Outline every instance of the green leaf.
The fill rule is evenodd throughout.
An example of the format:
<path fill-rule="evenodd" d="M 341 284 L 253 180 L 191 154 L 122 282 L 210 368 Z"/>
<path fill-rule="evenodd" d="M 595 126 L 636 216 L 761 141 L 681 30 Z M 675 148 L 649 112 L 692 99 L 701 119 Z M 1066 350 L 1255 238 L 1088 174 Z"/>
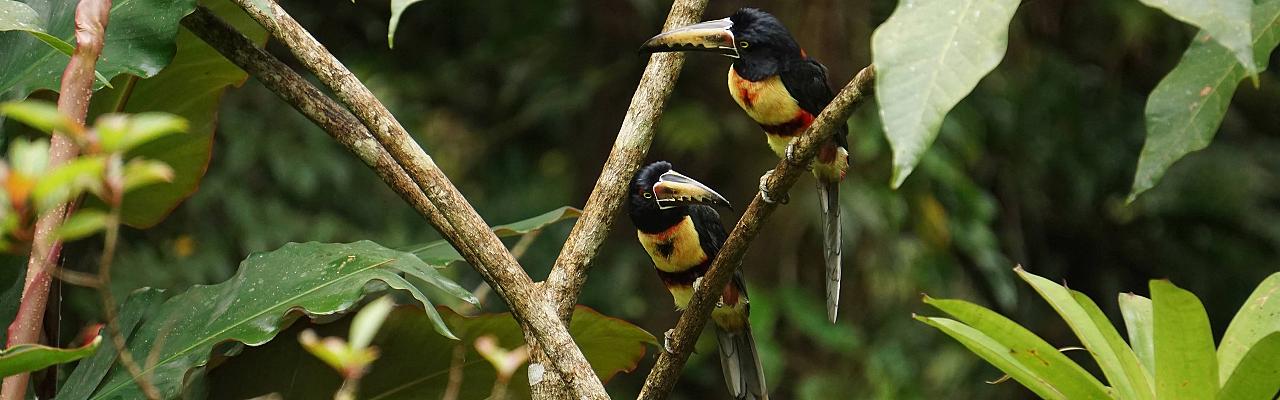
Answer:
<path fill-rule="evenodd" d="M 108 340 L 91 356 L 80 361 L 75 369 L 63 384 L 60 392 L 55 397 L 60 400 L 83 400 L 88 398 L 106 375 L 109 370 L 116 361 L 118 356 L 113 342 Z M 135 290 L 120 308 L 117 319 L 122 335 L 127 338 L 131 336 L 139 322 L 150 317 L 156 310 L 163 300 L 163 291 L 149 288 Z"/>
<path fill-rule="evenodd" d="M 1096 308 L 1090 300 L 1089 305 L 1082 305 L 1070 290 L 1049 280 L 1030 273 L 1019 267 L 1014 271 L 1032 286 L 1057 312 L 1067 323 L 1079 339 L 1084 347 L 1088 349 L 1106 377 L 1108 382 L 1117 392 L 1118 398 L 1129 399 L 1148 399 L 1152 397 L 1149 384 L 1145 384 L 1145 377 L 1131 374 L 1138 363 L 1136 355 L 1126 346 L 1113 346 L 1113 340 L 1119 340 L 1119 333 L 1103 318 L 1102 324 L 1095 320 L 1092 312 L 1086 308 Z"/>
<path fill-rule="evenodd" d="M 74 47 L 68 42 L 48 34 L 40 25 L 40 17 L 36 11 L 26 4 L 12 0 L 0 0 L 0 31 L 23 31 L 68 57 L 74 52 Z M 95 78 L 102 84 L 110 86 L 108 79 L 95 69 Z"/>
<path fill-rule="evenodd" d="M 19 257 L 0 255 L 0 282 L 11 282 L 9 287 L 0 292 L 0 321 L 13 321 L 16 317 L 20 305 L 22 293 L 25 282 L 26 268 L 24 268 L 27 260 L 26 256 L 19 258 Z M 7 329 L 0 329 L 0 341 L 7 343 L 8 335 Z M 20 261 L 23 267 L 18 266 Z"/>
<path fill-rule="evenodd" d="M 1276 273 L 1263 280 L 1233 318 L 1224 335 L 1219 346 L 1217 355 L 1220 382 L 1225 384 L 1245 355 L 1264 337 L 1280 332 L 1280 273 Z"/>
<path fill-rule="evenodd" d="M 1081 367 L 1063 354 L 1054 346 L 1015 322 L 991 310 L 966 301 L 937 299 L 926 296 L 924 302 L 951 315 L 961 322 L 981 332 L 1010 350 L 1009 354 L 1030 371 L 1043 378 L 1045 384 L 1053 387 L 1055 391 L 1070 399 L 1110 399 L 1105 386 Z"/>
<path fill-rule="evenodd" d="M 507 224 L 495 226 L 491 228 L 498 237 L 506 237 L 526 234 L 532 231 L 541 229 L 558 222 L 575 218 L 581 215 L 581 210 L 568 206 L 564 206 L 537 216 Z M 462 256 L 445 240 L 438 240 L 421 245 L 411 246 L 405 250 L 414 254 L 429 264 L 439 267 L 444 267 L 453 262 L 463 260 Z"/>
<path fill-rule="evenodd" d="M 129 350 L 136 359 L 146 360 L 158 338 L 164 338 L 156 351 L 156 365 L 144 369 L 164 398 L 173 397 L 181 391 L 184 376 L 192 369 L 206 365 L 215 347 L 225 342 L 237 342 L 256 347 L 270 341 L 300 312 L 310 315 L 329 315 L 347 311 L 372 290 L 384 286 L 408 292 L 428 310 L 424 329 L 433 330 L 447 338 L 452 335 L 425 295 L 401 276 L 405 272 L 415 270 L 425 273 L 436 273 L 433 268 L 410 254 L 385 248 L 368 241 L 347 244 L 291 243 L 275 251 L 250 255 L 229 281 L 209 286 L 197 286 L 166 301 L 153 317 L 144 322 L 130 341 Z M 130 374 L 121 368 L 115 368 L 92 398 L 137 398 L 141 395 Z"/>
<path fill-rule="evenodd" d="M 392 311 L 371 344 L 381 353 L 361 382 L 359 399 L 440 399 L 448 382 L 455 349 L 461 348 L 463 378 L 459 399 L 482 399 L 488 397 L 495 378 L 494 369 L 477 353 L 472 345 L 477 337 L 494 334 L 503 348 L 516 348 L 524 343 L 520 329 L 508 313 L 463 317 L 442 306 L 439 310 L 461 341 L 449 340 L 430 330 L 430 321 L 418 307 L 398 307 Z M 286 393 L 289 398 L 309 399 L 330 397 L 341 384 L 341 378 L 320 362 L 303 353 L 296 342 L 278 339 L 259 348 L 251 348 L 211 372 L 209 398 L 249 398 L 272 392 Z M 569 331 L 599 376 L 606 380 L 619 372 L 633 370 L 645 354 L 647 345 L 656 345 L 656 338 L 630 323 L 603 315 L 587 307 L 577 306 Z M 508 394 L 508 399 L 529 399 L 528 368 L 522 368 L 513 375 Z M 338 323 L 316 326 L 299 326 L 289 330 L 314 329 L 321 335 L 341 335 L 349 318 L 345 318 Z M 292 382 L 307 382 L 303 386 Z"/>
<path fill-rule="evenodd" d="M 1152 306 L 1150 299 L 1131 293 L 1121 293 L 1118 298 L 1119 305 L 1127 329 L 1130 345 L 1147 371 L 1154 371 L 1155 367 Z"/>
<path fill-rule="evenodd" d="M 137 113 L 152 111 L 174 114 L 188 121 L 189 133 L 164 137 L 133 149 L 127 154 L 131 157 L 142 157 L 163 162 L 173 169 L 174 177 L 170 184 L 150 186 L 126 193 L 123 203 L 122 219 L 125 224 L 138 228 L 150 227 L 160 222 L 185 199 L 195 192 L 207 168 L 211 155 L 219 101 L 226 88 L 242 84 L 248 75 L 186 29 L 176 31 L 177 54 L 163 71 L 153 77 L 95 95 L 90 114 L 118 112 Z M 239 8 L 227 0 L 204 1 L 214 13 L 259 44 L 265 43 L 266 32 Z M 131 0 L 135 2 L 157 0 Z M 113 13 L 112 26 L 116 22 Z"/>
<path fill-rule="evenodd" d="M 1240 64 L 1246 66 L 1247 74 L 1256 76 L 1259 71 L 1255 68 L 1250 28 L 1250 13 L 1254 0 L 1139 0 L 1145 5 L 1159 9 L 1174 18 L 1197 27 L 1214 40 L 1231 51 Z"/>
<path fill-rule="evenodd" d="M 384 296 L 365 306 L 362 310 L 357 313 L 353 319 L 349 337 L 351 347 L 358 349 L 362 349 L 367 347 L 395 305 L 391 298 Z"/>
<path fill-rule="evenodd" d="M 1151 280 L 1150 285 L 1153 306 L 1157 396 L 1162 400 L 1191 399 L 1213 399 L 1219 388 L 1217 359 L 1214 351 L 1213 336 L 1205 310 L 1197 297 L 1165 280 Z"/>
<path fill-rule="evenodd" d="M 102 150 L 108 152 L 128 151 L 138 146 L 172 134 L 185 132 L 188 128 L 187 122 L 180 117 L 171 114 L 160 112 L 144 112 L 131 115 L 115 114 L 110 114 L 99 117 L 95 122 L 95 126 L 100 136 Z"/>
<path fill-rule="evenodd" d="M 157 183 L 166 182 L 172 182 L 174 178 L 174 172 L 168 165 L 160 161 L 140 159 L 132 159 L 125 165 L 123 173 L 123 183 L 122 188 L 126 195 L 136 189 Z"/>
<path fill-rule="evenodd" d="M 391 0 L 391 16 L 389 22 L 388 32 L 387 36 L 389 48 L 394 48 L 394 36 L 398 26 L 403 11 L 410 6 L 423 0 Z"/>
<path fill-rule="evenodd" d="M 64 221 L 62 225 L 58 227 L 57 234 L 62 241 L 71 241 L 80 239 L 97 233 L 105 228 L 109 218 L 108 214 L 99 210 L 85 209 L 76 212 Z"/>
<path fill-rule="evenodd" d="M 1019 0 L 905 0 L 900 2 L 892 15 L 872 35 L 872 51 L 876 73 L 876 95 L 887 138 L 893 149 L 893 168 L 892 187 L 898 187 L 914 169 L 923 154 L 935 138 L 946 114 L 975 88 L 981 78 L 994 69 L 1005 55 L 1008 25 L 1018 5 Z"/>
<path fill-rule="evenodd" d="M 0 376 L 8 376 L 20 373 L 35 371 L 43 369 L 53 365 L 65 363 L 83 358 L 94 353 L 101 341 L 102 337 L 97 335 L 90 343 L 76 348 L 64 349 L 34 344 L 20 344 L 0 351 Z"/>
<path fill-rule="evenodd" d="M 971 351 L 1005 373 L 1028 389 L 1044 399 L 1068 399 L 1065 395 L 1059 392 L 1047 382 L 1046 378 L 1032 371 L 1024 364 L 1013 356 L 1013 351 L 980 331 L 957 321 L 945 318 L 912 316 L 917 320 L 934 327 L 955 339 Z"/>
<path fill-rule="evenodd" d="M 1146 137 L 1128 201 L 1132 202 L 1137 196 L 1155 186 L 1173 163 L 1190 153 L 1205 148 L 1215 135 L 1240 81 L 1250 74 L 1231 56 L 1231 52 L 1202 32 L 1192 42 L 1175 68 L 1164 77 L 1148 97 L 1145 112 Z M 1258 72 L 1266 69 L 1270 53 L 1280 41 L 1280 1 L 1268 1 L 1256 5 L 1252 11 L 1253 49 Z"/>
<path fill-rule="evenodd" d="M 81 127 L 67 116 L 58 111 L 56 104 L 44 101 L 34 100 L 29 100 L 18 102 L 7 102 L 0 105 L 0 114 L 14 119 L 43 132 L 51 134 L 55 131 L 59 131 L 72 134 L 78 134 L 82 131 Z M 7 0 L 0 0 L 2 2 Z"/>
<path fill-rule="evenodd" d="M 40 210 L 46 210 L 80 195 L 85 192 L 100 193 L 102 186 L 102 180 L 107 160 L 102 156 L 88 156 L 75 159 L 48 172 L 37 182 L 32 192 L 33 198 Z"/>
<path fill-rule="evenodd" d="M 10 143 L 9 156 L 9 162 L 13 172 L 21 174 L 28 179 L 36 179 L 44 174 L 48 166 L 49 141 L 45 140 L 28 140 L 24 138 L 16 138 Z"/>
<path fill-rule="evenodd" d="M 1155 389 L 1153 380 L 1148 370 L 1143 367 L 1137 355 L 1122 338 L 1117 330 L 1099 307 L 1091 299 L 1081 292 L 1070 290 L 1071 295 L 1086 313 L 1101 333 L 1107 344 L 1118 357 L 1125 376 L 1143 399 L 1155 399 Z"/>
<path fill-rule="evenodd" d="M 1280 390 L 1280 332 L 1274 332 L 1260 339 L 1240 360 L 1238 366 L 1225 382 L 1217 397 L 1222 400 L 1237 399 L 1266 399 L 1273 398 Z"/>

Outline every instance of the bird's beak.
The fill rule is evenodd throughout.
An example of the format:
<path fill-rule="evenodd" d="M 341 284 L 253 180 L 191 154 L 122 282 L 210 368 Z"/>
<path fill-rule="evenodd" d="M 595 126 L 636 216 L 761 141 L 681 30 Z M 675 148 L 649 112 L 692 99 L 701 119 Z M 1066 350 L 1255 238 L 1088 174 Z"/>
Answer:
<path fill-rule="evenodd" d="M 712 52 L 738 59 L 739 55 L 734 36 L 730 29 L 733 24 L 729 17 L 720 20 L 707 21 L 675 29 L 658 35 L 646 41 L 640 48 L 641 53 L 646 54 L 658 52 L 691 51 L 699 51 Z"/>
<path fill-rule="evenodd" d="M 658 182 L 653 185 L 654 196 L 660 209 L 667 209 L 679 206 L 696 205 L 700 204 L 725 206 L 732 209 L 730 203 L 721 195 L 705 185 L 693 179 L 674 171 L 668 171 L 659 177 Z"/>

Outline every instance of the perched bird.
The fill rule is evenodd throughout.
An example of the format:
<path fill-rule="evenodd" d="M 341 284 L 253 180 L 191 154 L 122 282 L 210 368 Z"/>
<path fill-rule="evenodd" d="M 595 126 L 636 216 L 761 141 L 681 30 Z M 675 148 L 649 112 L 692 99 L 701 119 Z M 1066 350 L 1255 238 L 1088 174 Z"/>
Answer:
<path fill-rule="evenodd" d="M 775 16 L 757 9 L 743 8 L 727 18 L 699 23 L 660 34 L 646 41 L 641 48 L 642 52 L 702 51 L 718 53 L 735 59 L 728 72 L 728 85 L 731 96 L 738 104 L 765 132 L 768 145 L 780 157 L 790 157 L 790 144 L 810 126 L 817 115 L 830 103 L 834 96 L 829 86 L 826 67 L 806 55 L 789 32 Z M 835 322 L 838 309 L 841 274 L 841 242 L 839 194 L 839 184 L 845 177 L 849 164 L 848 158 L 847 127 L 841 124 L 821 147 L 811 168 L 818 182 L 819 198 L 824 216 L 824 253 L 826 266 L 827 308 L 829 321 Z M 774 203 L 774 197 L 763 187 L 766 176 L 761 179 L 761 196 L 766 202 Z"/>
<path fill-rule="evenodd" d="M 669 162 L 659 161 L 642 168 L 633 178 L 629 191 L 629 212 L 640 242 L 653 261 L 659 276 L 672 295 L 677 309 L 684 309 L 688 304 L 699 281 L 707 271 L 728 236 L 717 213 L 710 205 L 730 206 L 723 197 L 705 185 L 673 170 Z M 766 385 L 749 324 L 749 303 L 743 277 L 739 271 L 722 291 L 720 299 L 712 313 L 718 339 L 720 360 L 728 389 L 735 399 L 768 399 Z"/>

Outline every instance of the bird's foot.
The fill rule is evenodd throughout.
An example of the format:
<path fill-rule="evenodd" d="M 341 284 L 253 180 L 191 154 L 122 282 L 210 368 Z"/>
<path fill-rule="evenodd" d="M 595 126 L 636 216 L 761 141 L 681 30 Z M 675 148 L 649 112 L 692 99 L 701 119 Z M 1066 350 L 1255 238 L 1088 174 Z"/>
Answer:
<path fill-rule="evenodd" d="M 760 195 L 763 201 L 770 204 L 787 204 L 789 201 L 789 196 L 785 194 L 775 199 L 773 194 L 772 196 L 767 189 L 767 181 L 774 171 L 775 170 L 770 170 L 761 176 L 759 186 Z M 788 147 L 789 152 L 790 147 Z"/>
<path fill-rule="evenodd" d="M 670 354 L 675 354 L 671 349 L 671 344 L 673 340 L 674 329 L 669 329 L 664 333 L 663 350 Z"/>

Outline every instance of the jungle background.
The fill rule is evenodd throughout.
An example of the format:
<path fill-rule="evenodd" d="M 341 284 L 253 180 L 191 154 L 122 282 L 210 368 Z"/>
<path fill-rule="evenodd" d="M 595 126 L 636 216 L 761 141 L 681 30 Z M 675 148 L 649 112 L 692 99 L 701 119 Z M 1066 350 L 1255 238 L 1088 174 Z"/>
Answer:
<path fill-rule="evenodd" d="M 1146 96 L 1180 56 L 1196 31 L 1135 1 L 1025 1 L 1011 23 L 1007 58 L 947 117 L 938 140 L 900 190 L 889 190 L 890 153 L 873 106 L 860 110 L 849 123 L 854 167 L 842 189 L 847 250 L 840 322 L 831 326 L 824 318 L 817 202 L 805 177 L 748 253 L 745 271 L 752 298 L 752 322 L 775 398 L 1026 398 L 1030 393 L 1011 382 L 991 385 L 1001 374 L 946 336 L 909 318 L 925 310 L 920 294 L 969 299 L 1009 315 L 1059 347 L 1077 344 L 1067 326 L 1010 271 L 1017 264 L 1090 295 L 1117 322 L 1116 292 L 1145 293 L 1147 279 L 1168 278 L 1202 298 L 1218 335 L 1257 282 L 1280 266 L 1280 74 L 1264 71 L 1259 88 L 1243 83 L 1212 146 L 1177 163 L 1160 184 L 1130 204 L 1125 203 L 1144 136 L 1142 114 Z M 669 2 L 641 0 L 600 2 L 560 0 L 421 2 L 404 13 L 393 50 L 386 47 L 388 1 L 294 1 L 282 4 L 383 99 L 491 225 L 509 222 L 564 205 L 581 206 L 596 179 L 645 63 L 635 48 L 658 31 Z M 226 280 L 243 256 L 294 241 L 340 242 L 370 239 L 389 246 L 407 246 L 439 238 L 430 226 L 363 165 L 253 79 L 224 95 L 210 170 L 198 192 L 155 229 L 126 231 L 114 284 L 120 296 L 139 286 L 179 289 Z M 726 95 L 723 57 L 690 55 L 648 159 L 663 159 L 742 204 L 755 193 L 758 176 L 777 162 L 758 130 Z M 712 1 L 705 16 L 718 19 L 745 5 L 778 14 L 812 56 L 829 66 L 832 86 L 839 87 L 870 61 L 870 33 L 893 12 L 894 1 L 819 0 L 815 1 Z M 623 214 L 592 269 L 580 302 L 661 335 L 678 317 Z M 713 341 L 705 336 L 672 399 L 718 398 L 724 391 Z M 56 324 L 69 336 L 85 321 L 101 319 L 94 292 L 65 285 Z M 560 223 L 543 233 L 522 260 L 535 280 L 543 279 L 572 223 Z M 633 397 L 658 350 L 652 348 L 635 372 L 621 375 L 607 386 L 616 397 Z M 473 288 L 481 281 L 469 267 L 451 269 L 460 283 Z M 72 257 L 66 265 L 92 271 L 92 257 Z M 489 298 L 486 309 L 503 310 L 500 299 Z M 268 48 L 288 61 L 288 52 L 274 43 Z M 727 226 L 739 215 L 723 211 Z"/>

